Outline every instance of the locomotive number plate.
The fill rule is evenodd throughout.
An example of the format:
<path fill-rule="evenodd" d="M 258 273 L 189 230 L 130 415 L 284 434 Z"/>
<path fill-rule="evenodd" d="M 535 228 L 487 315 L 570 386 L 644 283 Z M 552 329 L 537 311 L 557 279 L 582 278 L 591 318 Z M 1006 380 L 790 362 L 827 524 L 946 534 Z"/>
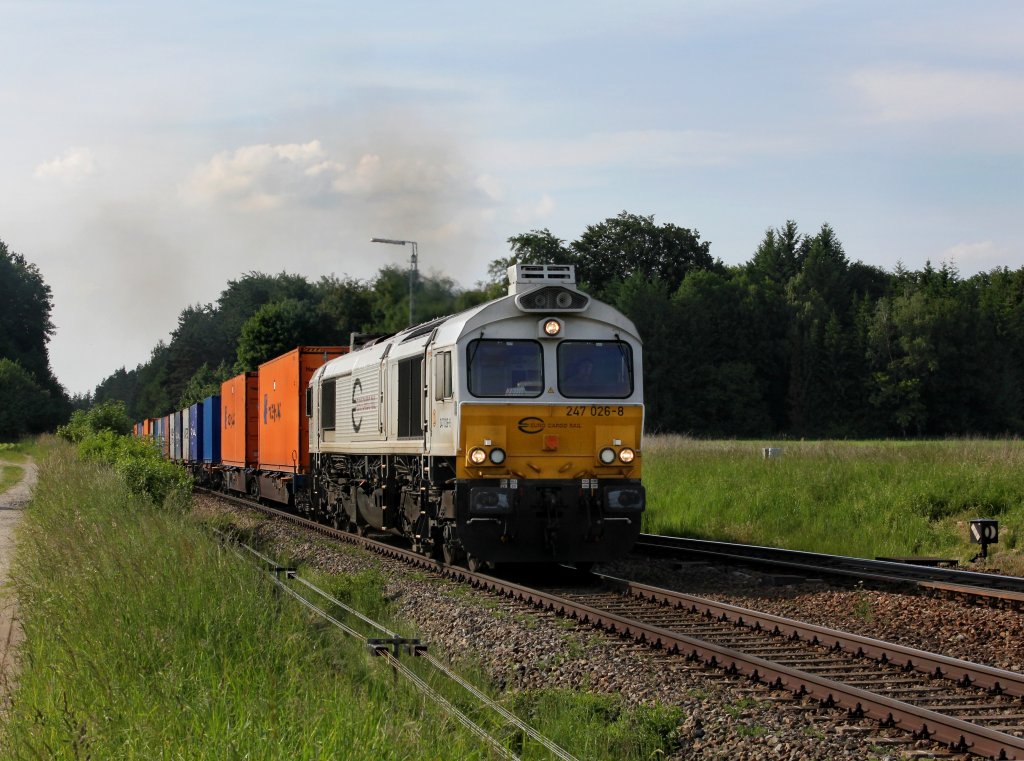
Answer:
<path fill-rule="evenodd" d="M 566 407 L 566 415 L 572 417 L 590 416 L 597 417 L 620 417 L 625 415 L 625 408 L 622 406 L 598 405 L 579 405 Z"/>

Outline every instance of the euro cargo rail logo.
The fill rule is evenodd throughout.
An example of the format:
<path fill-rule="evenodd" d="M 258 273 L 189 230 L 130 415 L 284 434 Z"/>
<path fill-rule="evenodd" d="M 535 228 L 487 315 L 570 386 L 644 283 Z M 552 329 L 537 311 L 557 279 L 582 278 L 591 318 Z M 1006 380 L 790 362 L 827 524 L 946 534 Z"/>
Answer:
<path fill-rule="evenodd" d="M 545 422 L 540 418 L 531 416 L 522 418 L 518 422 L 517 427 L 522 433 L 529 434 L 538 434 L 545 430 Z"/>

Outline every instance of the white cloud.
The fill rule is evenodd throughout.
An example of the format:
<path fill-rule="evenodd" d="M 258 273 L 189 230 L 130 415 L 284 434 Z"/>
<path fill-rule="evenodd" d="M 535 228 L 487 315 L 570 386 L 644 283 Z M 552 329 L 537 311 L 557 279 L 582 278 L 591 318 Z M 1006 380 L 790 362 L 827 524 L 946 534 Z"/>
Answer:
<path fill-rule="evenodd" d="M 329 189 L 335 175 L 345 170 L 328 160 L 319 141 L 314 140 L 304 144 L 262 145 L 243 146 L 232 152 L 222 152 L 195 170 L 182 189 L 187 199 L 198 202 L 210 202 L 223 201 L 241 211 L 258 211 L 279 207 L 287 198 L 314 195 Z"/>
<path fill-rule="evenodd" d="M 263 211 L 288 205 L 305 206 L 335 201 L 340 197 L 369 199 L 382 196 L 398 196 L 450 192 L 456 189 L 473 187 L 487 194 L 488 188 L 472 181 L 461 166 L 449 162 L 442 152 L 409 153 L 402 150 L 387 153 L 366 153 L 350 161 L 340 160 L 330 155 L 318 139 L 303 144 L 261 145 L 245 146 L 230 152 L 222 152 L 197 168 L 181 187 L 182 196 L 195 203 L 206 204 L 224 203 L 239 211 Z"/>
<path fill-rule="evenodd" d="M 882 122 L 923 122 L 1000 117 L 1024 114 L 1024 77 L 992 71 L 974 71 L 901 66 L 862 69 L 849 78 L 849 84 L 859 95 L 866 107 L 870 120 Z"/>
<path fill-rule="evenodd" d="M 1024 262 L 1020 252 L 1015 252 L 990 240 L 975 242 L 963 242 L 950 247 L 944 251 L 943 260 L 953 262 L 962 275 L 966 276 L 1004 266 L 1014 268 L 1021 266 Z"/>
<path fill-rule="evenodd" d="M 48 180 L 52 179 L 66 183 L 76 182 L 96 172 L 95 156 L 92 150 L 87 148 L 73 147 L 67 149 L 63 154 L 36 166 L 34 176 L 39 179 Z"/>

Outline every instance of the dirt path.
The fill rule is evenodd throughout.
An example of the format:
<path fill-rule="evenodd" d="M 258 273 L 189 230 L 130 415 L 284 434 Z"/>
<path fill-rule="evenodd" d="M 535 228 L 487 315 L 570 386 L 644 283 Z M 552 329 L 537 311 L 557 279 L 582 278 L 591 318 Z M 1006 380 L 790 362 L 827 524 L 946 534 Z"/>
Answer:
<path fill-rule="evenodd" d="M 29 499 L 36 480 L 36 466 L 30 459 L 23 463 L 0 463 L 21 466 L 25 472 L 24 478 L 0 496 L 0 706 L 6 705 L 7 696 L 16 683 L 17 667 L 15 656 L 16 650 L 23 637 L 17 613 L 17 602 L 7 585 L 9 568 L 14 549 L 14 531 L 22 515 L 22 510 Z"/>

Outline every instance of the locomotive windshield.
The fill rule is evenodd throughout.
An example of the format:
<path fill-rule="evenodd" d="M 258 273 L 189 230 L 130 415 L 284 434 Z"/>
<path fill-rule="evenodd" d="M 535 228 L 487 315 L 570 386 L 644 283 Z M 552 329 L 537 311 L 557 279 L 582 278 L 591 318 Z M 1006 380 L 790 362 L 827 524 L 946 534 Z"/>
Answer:
<path fill-rule="evenodd" d="M 538 397 L 544 389 L 542 346 L 535 340 L 492 340 L 481 339 L 470 342 L 467 350 L 469 391 L 476 397 Z"/>
<path fill-rule="evenodd" d="M 558 382 L 560 394 L 570 398 L 624 398 L 630 396 L 633 390 L 633 367 L 631 347 L 627 343 L 619 341 L 564 341 L 558 345 Z"/>

